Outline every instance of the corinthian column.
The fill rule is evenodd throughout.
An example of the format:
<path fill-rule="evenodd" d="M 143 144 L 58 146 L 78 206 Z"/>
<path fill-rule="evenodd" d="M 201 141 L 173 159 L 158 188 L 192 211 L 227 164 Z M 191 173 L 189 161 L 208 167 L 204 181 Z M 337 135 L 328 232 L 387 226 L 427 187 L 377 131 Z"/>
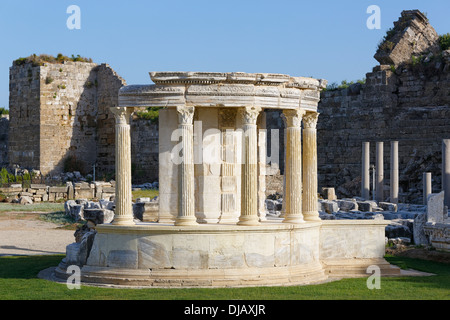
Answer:
<path fill-rule="evenodd" d="M 181 130 L 182 142 L 182 157 L 178 173 L 179 173 L 178 184 L 178 215 L 175 221 L 175 225 L 181 226 L 196 225 L 195 208 L 194 183 L 194 163 L 193 158 L 194 154 L 193 149 L 193 125 L 194 107 L 177 107 L 177 110 L 179 118 L 179 129 Z"/>
<path fill-rule="evenodd" d="M 251 107 L 246 107 L 241 110 L 243 125 L 242 146 L 241 183 L 241 212 L 238 225 L 259 225 L 258 208 L 258 175 L 257 130 L 257 118 L 261 110 L 259 108 Z"/>
<path fill-rule="evenodd" d="M 319 114 L 316 112 L 307 112 L 303 119 L 303 190 L 302 205 L 304 220 L 309 221 L 320 221 L 317 205 L 318 201 L 317 193 L 318 191 L 317 164 L 317 132 L 316 127 Z"/>
<path fill-rule="evenodd" d="M 130 117 L 133 111 L 133 108 L 120 107 L 114 107 L 110 109 L 114 114 L 116 123 L 115 128 L 115 169 L 116 173 L 115 208 L 115 215 L 113 223 L 115 225 L 133 225 L 132 196 L 131 167 L 131 148 L 130 125 Z"/>
<path fill-rule="evenodd" d="M 301 123 L 305 111 L 301 109 L 297 109 L 295 110 L 285 110 L 284 114 L 286 118 L 286 161 L 285 171 L 286 181 L 286 206 L 285 217 L 283 222 L 288 223 L 304 223 L 302 211 L 302 163 L 301 140 Z"/>

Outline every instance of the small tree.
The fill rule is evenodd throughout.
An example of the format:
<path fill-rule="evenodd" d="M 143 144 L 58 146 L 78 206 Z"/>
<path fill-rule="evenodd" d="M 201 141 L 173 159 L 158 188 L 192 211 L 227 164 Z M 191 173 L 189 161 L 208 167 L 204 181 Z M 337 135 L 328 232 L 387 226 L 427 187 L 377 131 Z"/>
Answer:
<path fill-rule="evenodd" d="M 442 50 L 446 50 L 450 48 L 450 33 L 446 33 L 448 34 L 441 35 L 439 38 L 439 42 Z"/>

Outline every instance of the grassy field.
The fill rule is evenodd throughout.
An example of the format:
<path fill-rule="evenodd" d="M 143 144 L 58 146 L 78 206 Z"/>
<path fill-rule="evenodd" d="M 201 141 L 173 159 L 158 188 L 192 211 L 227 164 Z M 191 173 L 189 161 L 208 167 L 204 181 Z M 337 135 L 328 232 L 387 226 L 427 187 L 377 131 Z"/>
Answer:
<path fill-rule="evenodd" d="M 64 203 L 38 203 L 29 205 L 25 205 L 9 203 L 0 203 L 0 213 L 11 212 L 37 212 L 42 213 L 59 212 L 64 211 Z"/>
<path fill-rule="evenodd" d="M 157 196 L 159 195 L 159 190 L 138 190 L 132 192 L 133 200 L 134 201 L 136 201 L 137 198 L 148 198 L 152 199 Z"/>
<path fill-rule="evenodd" d="M 82 286 L 80 290 L 69 290 L 65 284 L 55 283 L 37 278 L 38 272 L 49 267 L 56 266 L 64 256 L 30 256 L 26 257 L 0 257 L 0 300 L 136 300 L 278 300 L 450 300 L 450 268 L 448 264 L 439 263 L 422 260 L 399 257 L 387 256 L 388 261 L 402 266 L 436 274 L 435 276 L 417 277 L 398 277 L 381 279 L 381 289 L 368 289 L 366 285 L 366 278 L 348 279 L 317 285 L 285 287 L 224 288 L 216 289 L 125 289 L 102 288 Z"/>

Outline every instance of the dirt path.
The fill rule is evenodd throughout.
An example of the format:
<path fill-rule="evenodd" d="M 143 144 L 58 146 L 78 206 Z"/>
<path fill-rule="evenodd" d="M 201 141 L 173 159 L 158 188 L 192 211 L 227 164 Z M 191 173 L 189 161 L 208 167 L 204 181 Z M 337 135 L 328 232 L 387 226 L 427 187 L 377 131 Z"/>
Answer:
<path fill-rule="evenodd" d="M 33 213 L 14 213 L 3 215 L 0 219 L 0 256 L 11 255 L 36 255 L 59 254 L 65 254 L 65 249 L 67 245 L 75 241 L 73 230 L 65 230 L 60 228 L 55 224 L 38 220 L 39 214 Z"/>

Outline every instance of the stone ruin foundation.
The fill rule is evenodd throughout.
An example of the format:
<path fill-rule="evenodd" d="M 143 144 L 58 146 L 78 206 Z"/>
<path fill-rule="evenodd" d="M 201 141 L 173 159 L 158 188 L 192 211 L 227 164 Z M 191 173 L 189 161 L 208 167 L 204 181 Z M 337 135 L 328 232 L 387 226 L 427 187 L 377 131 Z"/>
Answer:
<path fill-rule="evenodd" d="M 281 286 L 317 283 L 332 279 L 347 277 L 367 276 L 368 266 L 379 266 L 382 275 L 400 275 L 400 269 L 389 264 L 384 258 L 386 220 L 321 220 L 318 213 L 317 158 L 316 126 L 318 119 L 317 107 L 321 90 L 327 84 L 323 80 L 275 74 L 180 72 L 152 72 L 153 85 L 134 85 L 122 87 L 119 94 L 119 106 L 112 108 L 116 121 L 116 183 L 115 216 L 112 222 L 95 226 L 95 235 L 88 253 L 82 252 L 85 263 L 80 263 L 82 283 L 130 286 L 195 287 Z M 130 134 L 130 118 L 135 110 L 147 107 L 160 107 L 159 160 L 159 213 L 157 222 L 137 222 L 133 219 L 131 189 Z M 264 109 L 281 109 L 286 126 L 284 204 L 283 215 L 279 217 L 267 216 L 264 209 L 265 195 L 264 175 L 265 159 L 260 156 L 265 146 L 265 136 L 258 134 Z M 67 266 L 73 263 L 69 258 L 81 252 L 68 252 L 67 256 L 54 271 L 54 279 L 67 279 Z M 219 157 L 211 159 L 211 148 L 219 151 Z M 201 122 L 201 131 L 195 132 L 195 122 Z"/>

